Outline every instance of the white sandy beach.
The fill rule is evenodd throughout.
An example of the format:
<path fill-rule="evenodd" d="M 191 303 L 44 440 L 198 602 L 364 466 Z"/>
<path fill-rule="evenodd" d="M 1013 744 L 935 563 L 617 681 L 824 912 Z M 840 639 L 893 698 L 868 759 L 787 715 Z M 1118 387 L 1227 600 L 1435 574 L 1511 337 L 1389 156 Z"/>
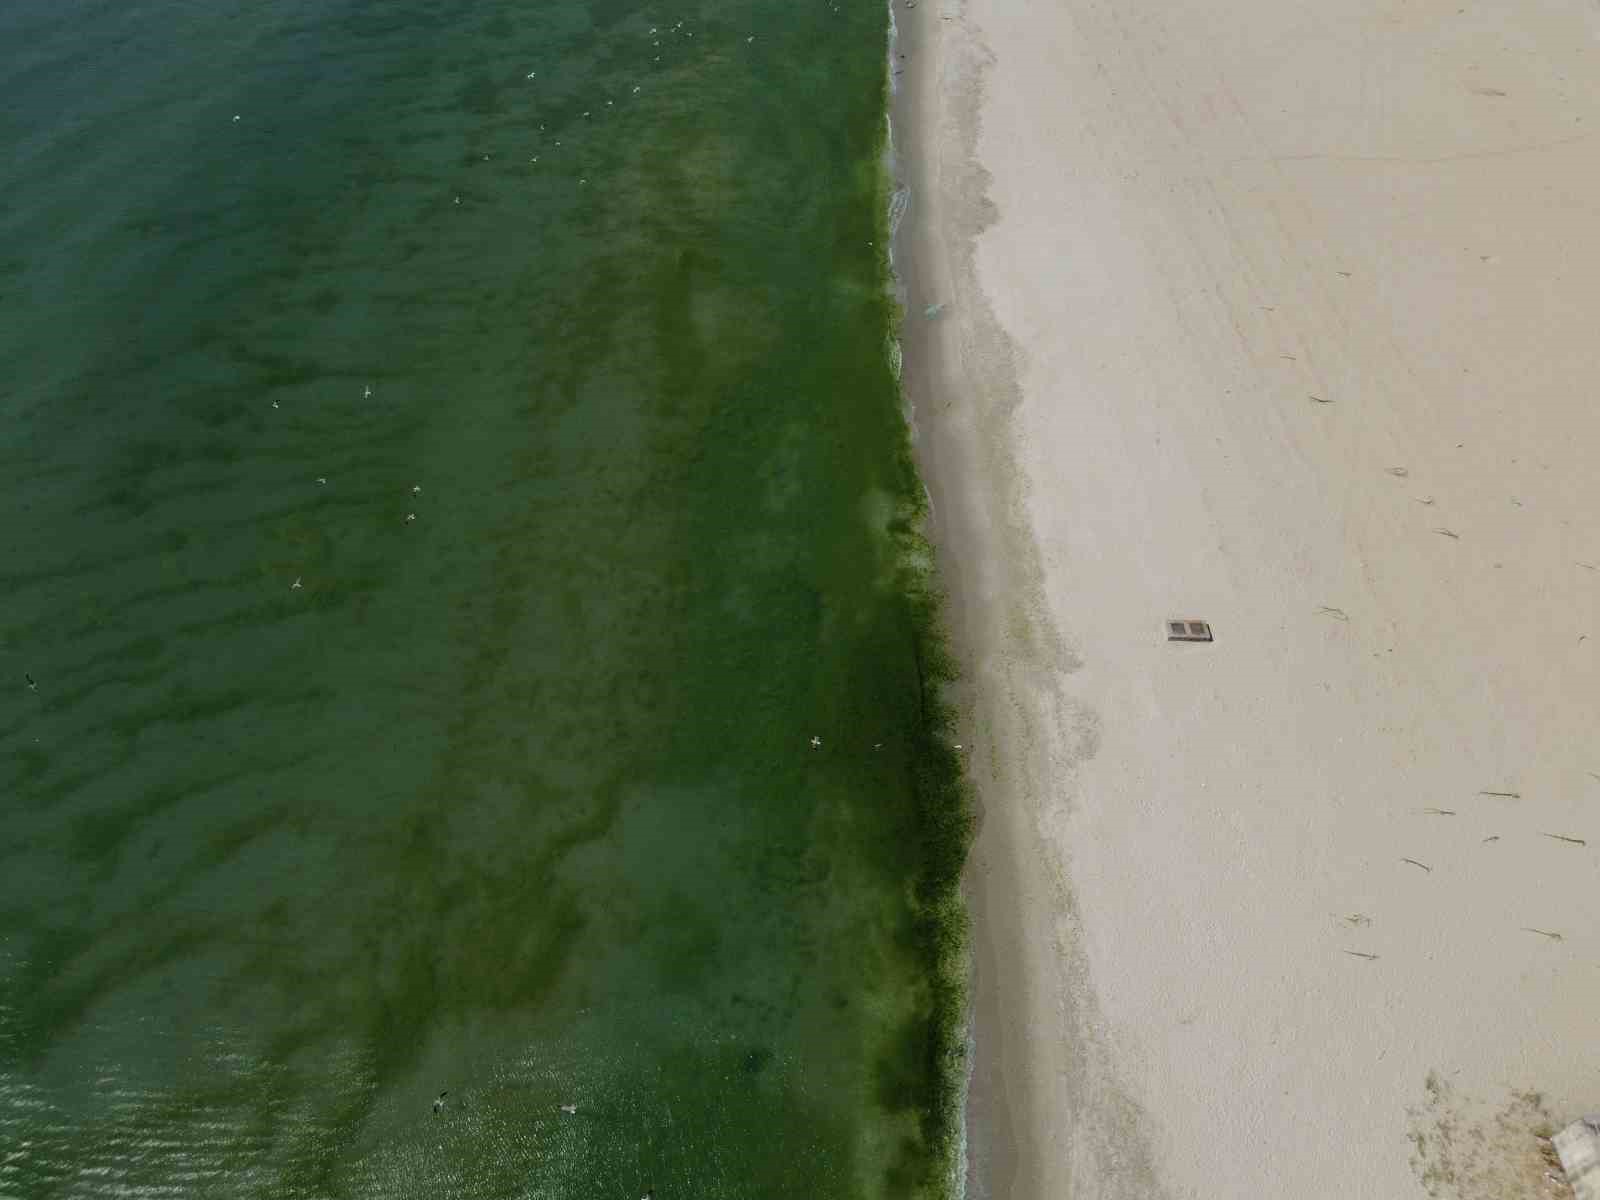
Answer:
<path fill-rule="evenodd" d="M 969 686 L 974 768 L 984 817 L 969 876 L 977 924 L 970 1195 L 978 1199 L 1554 1197 L 1533 1131 L 1600 1109 L 1600 8 L 1574 0 L 1524 3 L 1084 0 L 898 0 L 897 147 L 913 199 L 898 243 L 907 303 L 906 374 Z M 1210 621 L 1213 645 L 1168 644 L 1169 616 Z"/>

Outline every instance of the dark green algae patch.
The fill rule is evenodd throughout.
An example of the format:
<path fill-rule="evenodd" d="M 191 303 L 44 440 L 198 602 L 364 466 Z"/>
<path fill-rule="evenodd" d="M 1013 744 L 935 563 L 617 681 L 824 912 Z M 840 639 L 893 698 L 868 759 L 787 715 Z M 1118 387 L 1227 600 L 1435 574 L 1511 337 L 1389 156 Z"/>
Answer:
<path fill-rule="evenodd" d="M 6 527 L 8 607 L 0 647 L 42 684 L 0 724 L 0 1125 L 21 1146 L 0 1188 L 43 1199 L 199 1180 L 218 1196 L 441 1196 L 945 1197 L 956 1184 L 964 1071 L 964 918 L 958 884 L 972 826 L 944 692 L 953 675 L 891 350 L 899 316 L 888 291 L 884 9 L 712 3 L 668 17 L 614 4 L 442 6 L 417 2 L 303 9 L 278 28 L 259 6 L 217 4 L 226 37 L 106 36 L 129 78 L 74 50 L 69 28 L 33 30 L 31 45 L 65 47 L 51 87 L 93 89 L 109 154 L 137 155 L 136 130 L 169 138 L 114 213 L 97 178 L 58 167 L 6 178 L 12 234 L 80 226 L 83 263 L 113 266 L 100 293 L 52 293 L 61 262 L 20 260 L 36 321 L 14 347 L 22 398 L 0 454 L 27 518 Z M 172 148 L 206 88 L 220 111 L 274 116 Z M 84 119 L 71 154 L 91 163 L 96 124 Z M 695 38 L 650 36 L 683 18 Z"/>

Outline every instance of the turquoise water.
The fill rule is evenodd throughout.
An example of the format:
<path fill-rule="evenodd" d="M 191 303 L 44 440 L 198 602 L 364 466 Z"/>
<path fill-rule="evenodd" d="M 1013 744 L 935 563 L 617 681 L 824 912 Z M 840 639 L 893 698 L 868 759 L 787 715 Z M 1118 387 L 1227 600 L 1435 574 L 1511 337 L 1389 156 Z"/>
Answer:
<path fill-rule="evenodd" d="M 0 10 L 0 363 L 0 465 L 6 512 L 0 539 L 0 1196 L 296 1196 L 846 1197 L 939 1195 L 949 1166 L 960 914 L 952 892 L 967 829 L 936 692 L 944 670 L 914 525 L 919 502 L 888 358 L 882 146 L 886 16 L 880 4 L 566 2 L 14 0 Z"/>

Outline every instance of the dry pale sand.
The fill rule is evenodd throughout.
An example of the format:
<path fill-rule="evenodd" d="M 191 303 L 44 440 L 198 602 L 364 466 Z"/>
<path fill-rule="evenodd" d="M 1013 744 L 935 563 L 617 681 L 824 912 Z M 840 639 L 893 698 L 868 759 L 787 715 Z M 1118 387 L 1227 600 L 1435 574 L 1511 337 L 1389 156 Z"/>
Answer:
<path fill-rule="evenodd" d="M 970 1195 L 981 1197 L 1523 1197 L 1562 1194 L 1546 1180 L 1534 1130 L 1600 1108 L 1600 9 L 1594 3 L 1319 0 L 897 0 L 896 144 L 912 200 L 896 246 L 909 311 L 905 369 L 969 680 L 973 759 L 984 815 L 969 882 L 978 931 Z M 1214 645 L 1168 645 L 1164 619 L 1210 620 Z"/>

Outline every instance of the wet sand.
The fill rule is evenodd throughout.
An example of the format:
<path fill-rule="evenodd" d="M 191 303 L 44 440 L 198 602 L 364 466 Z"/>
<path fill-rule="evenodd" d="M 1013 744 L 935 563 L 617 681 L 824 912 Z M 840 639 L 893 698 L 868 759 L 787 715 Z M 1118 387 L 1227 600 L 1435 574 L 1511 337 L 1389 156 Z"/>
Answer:
<path fill-rule="evenodd" d="M 963 656 L 982 823 L 968 882 L 976 921 L 969 1193 L 975 1197 L 1550 1196 L 1536 1132 L 1600 1107 L 1590 1050 L 1600 995 L 1600 435 L 1600 235 L 1600 15 L 1575 3 L 1539 3 L 1511 13 L 1448 4 L 1089 3 L 896 5 L 896 145 L 912 200 L 896 246 L 907 301 L 906 380 Z M 1163 623 L 1174 616 L 1211 622 L 1214 644 L 1169 644 Z"/>

